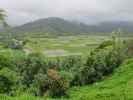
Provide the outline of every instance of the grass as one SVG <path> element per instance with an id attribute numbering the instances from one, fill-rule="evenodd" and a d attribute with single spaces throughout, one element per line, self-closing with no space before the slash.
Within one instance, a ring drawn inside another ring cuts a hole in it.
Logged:
<path id="1" fill-rule="evenodd" d="M 133 76 L 132 78 L 133 74 L 133 59 L 132 59 L 128 61 L 115 71 L 113 75 L 103 81 L 99 82 L 89 86 L 79 87 L 72 88 L 69 92 L 71 99 L 72 100 L 133 100 Z"/>

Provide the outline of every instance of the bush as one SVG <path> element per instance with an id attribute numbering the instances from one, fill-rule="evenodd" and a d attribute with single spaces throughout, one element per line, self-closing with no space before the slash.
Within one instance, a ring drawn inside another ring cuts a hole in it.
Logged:
<path id="1" fill-rule="evenodd" d="M 75 69 L 76 69 L 83 65 L 82 59 L 81 56 L 69 56 L 65 58 L 63 58 L 65 59 L 59 62 L 61 62 L 60 69 L 62 70 L 69 71 L 73 71 L 74 73 Z"/>
<path id="2" fill-rule="evenodd" d="M 100 51 L 99 51 L 95 53 L 95 52 L 90 54 L 85 65 L 80 67 L 80 69 L 77 73 L 72 81 L 72 85 L 84 85 L 89 84 L 95 82 L 104 78 L 104 76 L 109 74 L 113 72 L 113 70 L 121 64 L 123 59 L 125 58 L 122 55 L 123 54 L 118 52 L 118 51 L 114 50 L 110 50 L 102 51 L 104 50 Z M 119 55 L 120 53 L 121 55 Z"/>
<path id="3" fill-rule="evenodd" d="M 11 48 L 12 49 L 23 49 L 23 48 L 25 44 L 24 45 L 25 42 L 14 39 L 13 39 L 9 41 L 7 41 L 7 47 Z"/>
<path id="4" fill-rule="evenodd" d="M 11 87 L 13 83 L 9 80 L 7 80 L 9 79 L 5 77 L 0 75 L 0 93 L 4 93 L 8 94 L 11 90 Z"/>
<path id="5" fill-rule="evenodd" d="M 4 93 L 8 94 L 13 95 L 12 93 L 16 91 L 13 89 L 16 89 L 18 84 L 17 83 L 20 78 L 18 74 L 14 71 L 7 68 L 4 68 L 0 70 L 0 93 Z"/>
<path id="6" fill-rule="evenodd" d="M 64 71 L 75 72 L 78 68 L 84 64 L 83 61 L 82 57 L 80 56 L 66 56 L 68 57 L 57 58 L 53 60 L 49 61 L 48 62 L 47 66 L 51 68 L 55 67 L 53 68 L 57 67 L 55 68 L 58 69 L 60 71 Z"/>
<path id="7" fill-rule="evenodd" d="M 50 96 L 54 97 L 58 97 L 63 96 L 67 94 L 67 89 L 69 88 L 69 84 L 68 80 L 60 76 L 56 70 L 51 70 L 53 69 L 49 70 L 48 71 L 49 85 L 49 92 Z"/>
<path id="8" fill-rule="evenodd" d="M 37 81 L 38 79 L 37 85 L 38 83 L 38 90 L 37 95 L 43 96 L 44 95 L 48 95 L 54 97 L 58 97 L 62 96 L 67 95 L 67 91 L 69 87 L 69 81 L 67 77 L 66 79 L 66 75 L 62 76 L 54 69 L 50 69 L 47 71 L 47 75 L 37 75 L 40 76 L 36 78 L 38 78 Z"/>
<path id="9" fill-rule="evenodd" d="M 13 65 L 11 59 L 10 54 L 6 53 L 8 54 L 2 53 L 0 55 L 0 70 L 5 67 L 12 68 Z"/>
<path id="10" fill-rule="evenodd" d="M 126 42 L 126 46 L 127 45 L 125 52 L 129 55 L 128 56 L 132 57 L 130 56 L 133 56 L 133 40 L 130 40 Z"/>
<path id="11" fill-rule="evenodd" d="M 98 47 L 98 49 L 103 49 L 107 47 L 115 45 L 114 44 L 114 42 L 110 40 L 109 40 L 102 42 Z"/>
<path id="12" fill-rule="evenodd" d="M 35 54 L 37 53 L 28 55 L 28 57 L 23 61 L 16 66 L 20 67 L 18 69 L 20 73 L 23 77 L 22 83 L 23 83 L 28 86 L 30 86 L 30 84 L 32 84 L 34 80 L 35 75 L 36 75 L 41 72 L 43 73 L 47 73 L 46 72 L 47 67 L 43 57 L 41 54 Z M 22 63 L 22 67 L 21 65 Z"/>

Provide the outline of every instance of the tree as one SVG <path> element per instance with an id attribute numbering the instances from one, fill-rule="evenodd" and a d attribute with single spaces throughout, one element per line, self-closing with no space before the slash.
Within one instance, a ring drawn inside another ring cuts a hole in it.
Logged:
<path id="1" fill-rule="evenodd" d="M 0 23 L 2 23 L 4 27 L 7 27 L 8 25 L 5 20 L 6 15 L 4 10 L 0 9 Z"/>

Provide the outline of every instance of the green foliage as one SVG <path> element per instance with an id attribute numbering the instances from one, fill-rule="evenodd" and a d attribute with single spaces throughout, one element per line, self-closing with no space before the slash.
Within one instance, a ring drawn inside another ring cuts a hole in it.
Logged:
<path id="1" fill-rule="evenodd" d="M 0 70 L 5 67 L 7 67 L 12 68 L 13 64 L 12 66 L 11 56 L 8 52 L 6 53 L 0 53 Z"/>
<path id="2" fill-rule="evenodd" d="M 95 83 L 91 85 L 79 87 L 75 87 L 71 88 L 68 92 L 69 94 L 69 98 L 60 98 L 54 99 L 47 97 L 42 98 L 44 97 L 39 98 L 35 96 L 30 95 L 30 94 L 13 97 L 10 97 L 6 95 L 0 95 L 0 100 L 44 100 L 42 99 L 51 100 L 132 100 L 133 98 L 133 76 L 132 70 L 133 72 L 133 59 L 128 59 L 130 60 L 126 60 L 119 68 L 118 67 L 115 71 L 111 76 L 106 78 L 105 80 L 98 82 Z"/>
<path id="3" fill-rule="evenodd" d="M 13 90 L 17 87 L 17 83 L 19 79 L 19 78 L 18 74 L 14 71 L 7 68 L 4 68 L 0 70 L 0 93 L 6 93 L 12 95 L 14 95 L 11 93 L 16 92 Z"/>
<path id="4" fill-rule="evenodd" d="M 70 71 L 75 72 L 73 71 L 77 70 L 77 68 L 83 65 L 82 57 L 80 56 L 67 56 L 69 57 L 65 57 L 64 60 L 60 61 L 61 65 L 60 64 L 60 69 L 68 71 Z"/>
<path id="5" fill-rule="evenodd" d="M 73 74 L 70 72 L 65 71 L 62 71 L 58 72 L 61 77 L 66 80 L 70 83 L 70 82 L 73 78 Z"/>
<path id="6" fill-rule="evenodd" d="M 9 79 L 5 77 L 0 75 L 0 93 L 9 93 L 9 91 L 11 91 L 12 82 L 9 80 L 7 80 Z"/>
<path id="7" fill-rule="evenodd" d="M 126 48 L 125 52 L 129 55 L 127 56 L 132 56 L 133 54 L 133 40 L 124 41 L 127 43 L 125 43 L 127 48 Z"/>
<path id="8" fill-rule="evenodd" d="M 33 83 L 33 82 L 35 75 L 41 72 L 46 73 L 47 66 L 46 66 L 43 56 L 41 54 L 35 53 L 36 54 L 32 54 L 28 55 L 28 57 L 22 61 L 22 63 L 19 63 L 18 67 L 21 66 L 21 68 L 18 68 L 20 72 L 23 77 L 22 83 L 26 84 L 28 86 Z M 22 64 L 22 66 L 20 65 Z"/>
<path id="9" fill-rule="evenodd" d="M 11 48 L 12 49 L 21 49 L 19 50 L 23 49 L 23 48 L 26 43 L 25 41 L 21 41 L 14 39 L 7 41 L 7 47 Z"/>
<path id="10" fill-rule="evenodd" d="M 37 86 L 37 95 L 41 96 L 45 95 L 46 96 L 58 97 L 63 96 L 67 94 L 67 91 L 69 87 L 69 81 L 70 81 L 68 77 L 67 78 L 68 74 L 67 73 L 67 77 L 66 75 L 62 75 L 57 72 L 57 71 L 53 69 L 49 69 L 47 72 L 47 75 L 44 75 L 39 73 L 36 77 L 36 85 L 34 86 Z"/>
<path id="11" fill-rule="evenodd" d="M 80 67 L 80 69 L 75 76 L 75 77 L 72 82 L 72 84 L 77 85 L 84 85 L 88 84 L 93 83 L 100 80 L 104 78 L 105 75 L 108 75 L 113 72 L 113 70 L 121 64 L 124 59 L 124 58 L 121 54 L 123 53 L 121 53 L 116 50 L 103 50 L 101 51 L 95 52 L 90 54 L 90 56 L 89 56 L 85 65 Z"/>
<path id="12" fill-rule="evenodd" d="M 56 70 L 54 70 L 50 69 L 49 71 L 48 69 L 48 74 L 49 82 L 48 80 L 49 84 L 48 82 L 49 86 L 49 90 L 50 96 L 54 97 L 58 97 L 66 95 L 67 90 L 69 87 L 69 82 L 66 78 L 59 75 Z"/>
<path id="13" fill-rule="evenodd" d="M 14 71 L 7 68 L 4 68 L 0 70 L 0 76 L 5 76 L 3 77 L 9 78 L 7 79 L 15 83 L 18 81 L 18 76 L 17 72 Z"/>
<path id="14" fill-rule="evenodd" d="M 5 11 L 1 9 L 0 10 L 0 23 L 3 22 L 1 23 L 5 26 L 6 25 L 5 18 L 6 14 L 5 16 Z"/>
<path id="15" fill-rule="evenodd" d="M 126 60 L 119 68 L 117 68 L 113 74 L 114 75 L 112 75 L 104 80 L 100 82 L 97 82 L 92 85 L 88 86 L 78 87 L 72 88 L 70 91 L 71 97 L 70 95 L 71 99 L 72 100 L 81 100 L 81 97 L 84 100 L 132 100 L 133 98 L 133 93 L 132 89 L 133 85 L 132 86 L 133 78 L 132 79 L 133 72 L 132 74 L 133 68 L 133 59 L 128 59 L 130 60 Z"/>
<path id="16" fill-rule="evenodd" d="M 70 94 L 68 96 L 68 89 L 73 86 L 78 85 L 86 85 L 94 83 L 95 84 L 99 81 L 105 78 L 106 76 L 111 74 L 122 62 L 124 58 L 123 48 L 120 42 L 121 41 L 117 41 L 116 42 L 117 38 L 115 38 L 112 44 L 111 43 L 106 41 L 106 43 L 100 48 L 93 49 L 93 52 L 90 52 L 89 56 L 87 56 L 83 57 L 78 55 L 76 56 L 54 57 L 44 57 L 43 54 L 38 53 L 34 53 L 27 55 L 25 55 L 21 50 L 17 50 L 9 49 L 10 53 L 3 53 L 3 51 L 0 55 L 0 87 L 1 93 L 12 95 L 19 96 L 25 93 L 31 95 L 35 96 L 54 97 L 58 97 L 69 96 Z M 89 98 L 87 97 L 82 96 L 84 97 L 79 98 L 79 100 Z M 108 45 L 112 45 L 110 48 L 105 48 L 109 46 Z M 37 42 L 33 42 L 37 44 L 39 43 Z"/>
<path id="17" fill-rule="evenodd" d="M 114 45 L 114 41 L 108 40 L 107 41 L 103 41 L 98 47 L 98 49 L 103 49 L 107 47 L 113 46 Z"/>

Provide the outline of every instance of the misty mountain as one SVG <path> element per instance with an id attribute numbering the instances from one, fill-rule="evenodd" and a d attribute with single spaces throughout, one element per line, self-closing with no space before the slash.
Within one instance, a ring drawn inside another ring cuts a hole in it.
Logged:
<path id="1" fill-rule="evenodd" d="M 88 25 L 81 23 L 76 22 L 72 22 L 59 18 L 45 18 L 47 19 L 43 19 L 37 20 L 33 22 L 28 23 L 21 26 L 15 27 L 12 29 L 12 32 L 19 33 L 33 33 L 31 32 L 36 33 L 38 32 L 41 33 L 39 32 L 44 33 L 86 33 L 90 30 L 88 30 Z"/>
<path id="2" fill-rule="evenodd" d="M 110 21 L 106 22 L 103 22 L 98 25 L 96 25 L 96 30 L 99 32 L 112 32 L 112 31 L 120 29 L 124 32 L 132 33 L 133 31 L 133 22 L 123 21 Z"/>
<path id="3" fill-rule="evenodd" d="M 74 21 L 70 21 L 59 18 L 54 17 L 50 17 L 52 18 L 41 19 L 28 23 L 27 23 L 23 25 L 12 28 L 11 31 L 14 33 L 43 33 L 60 34 L 73 33 L 79 34 L 80 33 L 87 33 L 91 34 L 98 33 L 107 33 L 111 32 L 115 30 L 121 29 L 124 32 L 133 33 L 133 22 L 123 21 L 117 21 L 103 22 L 99 24 L 95 25 L 88 25 L 80 22 Z"/>

